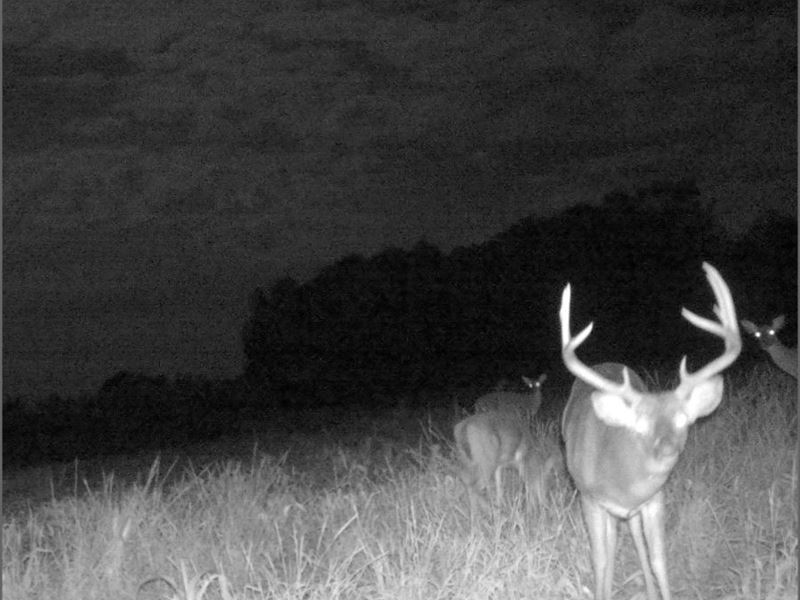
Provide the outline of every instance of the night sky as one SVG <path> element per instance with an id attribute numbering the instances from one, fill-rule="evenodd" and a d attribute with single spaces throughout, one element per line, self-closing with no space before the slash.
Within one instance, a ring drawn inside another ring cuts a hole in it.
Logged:
<path id="1" fill-rule="evenodd" d="M 234 376 L 242 367 L 241 330 L 251 291 L 284 275 L 307 279 L 320 267 L 352 252 L 369 255 L 389 246 L 409 247 L 422 238 L 444 249 L 484 241 L 527 215 L 549 216 L 578 202 L 595 202 L 612 190 L 633 190 L 652 181 L 693 180 L 730 233 L 742 232 L 763 209 L 797 217 L 797 37 L 795 3 L 669 2 L 559 2 L 241 1 L 230 3 L 101 0 L 69 3 L 34 0 L 4 5 L 3 274 L 3 390 L 6 395 L 91 392 L 118 370 Z"/>

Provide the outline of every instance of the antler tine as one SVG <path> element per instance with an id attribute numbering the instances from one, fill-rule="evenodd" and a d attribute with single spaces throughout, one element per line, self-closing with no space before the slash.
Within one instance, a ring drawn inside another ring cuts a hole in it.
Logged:
<path id="1" fill-rule="evenodd" d="M 713 305 L 713 312 L 717 315 L 719 322 L 701 317 L 683 307 L 681 312 L 682 316 L 695 326 L 720 337 L 725 337 L 730 329 L 735 329 L 738 335 L 738 322 L 736 318 L 734 304 L 728 288 L 718 271 L 713 266 L 704 262 L 702 267 L 706 270 L 707 278 L 713 290 L 718 304 Z"/>
<path id="2" fill-rule="evenodd" d="M 561 333 L 562 349 L 568 345 L 570 341 L 571 332 L 570 321 L 571 287 L 571 283 L 567 283 L 562 293 L 562 300 L 559 312 L 559 316 L 561 325 Z M 589 326 L 590 328 L 593 324 L 591 322 Z"/>
<path id="3" fill-rule="evenodd" d="M 559 313 L 561 324 L 562 349 L 568 349 L 573 353 L 576 348 L 581 345 L 590 334 L 593 328 L 593 322 L 590 322 L 578 335 L 573 338 L 571 336 L 570 316 L 571 296 L 571 284 L 568 283 L 565 288 L 562 294 L 562 301 Z"/>
<path id="4" fill-rule="evenodd" d="M 593 321 L 588 325 L 575 337 L 571 337 L 570 321 L 571 287 L 568 283 L 562 294 L 562 301 L 559 313 L 561 324 L 562 350 L 562 357 L 568 370 L 580 379 L 599 390 L 621 396 L 631 402 L 637 402 L 642 395 L 631 387 L 629 372 L 626 366 L 623 370 L 623 383 L 619 384 L 611 381 L 600 375 L 577 358 L 575 351 L 586 339 L 590 334 L 593 328 Z"/>
<path id="5" fill-rule="evenodd" d="M 682 316 L 695 326 L 724 339 L 725 349 L 723 354 L 696 372 L 690 374 L 686 368 L 686 356 L 682 359 L 680 367 L 680 376 L 681 382 L 676 391 L 680 395 L 686 394 L 699 382 L 710 378 L 733 363 L 741 351 L 741 339 L 734 304 L 729 288 L 717 270 L 705 261 L 702 266 L 706 272 L 706 277 L 713 290 L 717 303 L 714 307 L 714 311 L 718 318 L 719 322 L 701 317 L 685 308 L 681 312 Z"/>

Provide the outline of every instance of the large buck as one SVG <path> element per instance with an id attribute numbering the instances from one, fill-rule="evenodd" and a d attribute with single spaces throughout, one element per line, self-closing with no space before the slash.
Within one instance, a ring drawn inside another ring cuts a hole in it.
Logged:
<path id="1" fill-rule="evenodd" d="M 649 600 L 657 600 L 653 572 L 663 600 L 670 600 L 664 541 L 664 495 L 662 489 L 685 445 L 688 427 L 695 421 L 715 410 L 723 396 L 723 378 L 719 373 L 733 363 L 742 348 L 733 301 L 728 288 L 721 276 L 710 264 L 702 264 L 718 304 L 713 308 L 719 322 L 701 317 L 683 308 L 681 315 L 695 326 L 723 339 L 725 348 L 724 353 L 693 374 L 687 371 L 685 355 L 680 365 L 680 384 L 673 390 L 657 393 L 648 391 L 642 380 L 625 365 L 610 362 L 588 367 L 577 358 L 575 352 L 592 332 L 592 322 L 574 338 L 570 331 L 570 284 L 563 291 L 560 313 L 563 360 L 569 371 L 576 376 L 562 420 L 562 433 L 565 443 L 567 468 L 579 492 L 591 548 L 596 600 L 611 600 L 618 520 L 628 520 L 641 565 Z"/>
<path id="2" fill-rule="evenodd" d="M 761 348 L 768 353 L 775 364 L 782 370 L 796 379 L 797 378 L 798 360 L 797 349 L 787 347 L 781 343 L 777 336 L 777 332 L 785 326 L 785 315 L 780 315 L 774 319 L 770 325 L 765 325 L 759 326 L 748 320 L 741 320 L 742 327 L 757 340 Z"/>

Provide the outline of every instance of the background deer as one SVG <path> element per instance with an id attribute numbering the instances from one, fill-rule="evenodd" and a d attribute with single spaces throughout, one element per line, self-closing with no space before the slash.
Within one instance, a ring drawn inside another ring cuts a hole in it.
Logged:
<path id="1" fill-rule="evenodd" d="M 697 419 L 713 412 L 723 397 L 723 379 L 719 373 L 733 363 L 742 348 L 734 306 L 728 287 L 716 269 L 704 262 L 703 267 L 717 301 L 714 311 L 720 322 L 700 317 L 684 308 L 681 315 L 695 326 L 724 339 L 725 353 L 694 373 L 687 372 L 685 355 L 680 365 L 680 384 L 673 390 L 657 393 L 649 392 L 640 378 L 623 364 L 609 363 L 588 367 L 576 357 L 575 351 L 591 333 L 592 322 L 575 337 L 571 336 L 569 319 L 571 292 L 569 284 L 563 291 L 560 313 L 563 359 L 568 370 L 576 376 L 562 420 L 562 434 L 565 444 L 567 468 L 580 494 L 584 518 L 590 540 L 595 581 L 595 600 L 611 600 L 618 520 L 628 520 L 641 565 L 649 600 L 657 600 L 653 572 L 663 600 L 670 600 L 664 544 L 664 497 L 662 488 L 684 448 L 688 427 Z"/>
<path id="2" fill-rule="evenodd" d="M 759 326 L 750 321 L 742 319 L 741 323 L 746 332 L 754 336 L 763 350 L 767 352 L 775 364 L 782 370 L 797 380 L 797 348 L 789 348 L 782 344 L 776 334 L 785 326 L 785 315 L 780 315 L 774 319 L 770 325 Z M 798 438 L 793 459 L 792 480 L 792 487 L 794 495 L 800 474 L 800 438 Z"/>
<path id="3" fill-rule="evenodd" d="M 457 454 L 460 464 L 460 477 L 467 488 L 470 502 L 471 519 L 476 513 L 478 503 L 485 509 L 489 507 L 482 495 L 494 477 L 496 501 L 500 505 L 503 496 L 502 471 L 507 467 L 515 468 L 525 489 L 527 506 L 532 507 L 535 501 L 540 504 L 544 501 L 545 478 L 555 463 L 556 457 L 550 457 L 543 462 L 533 449 L 530 430 L 512 411 L 488 411 L 467 417 L 454 425 L 454 436 Z"/>
<path id="4" fill-rule="evenodd" d="M 789 348 L 783 345 L 777 337 L 777 332 L 785 326 L 785 315 L 780 315 L 774 319 L 770 325 L 765 325 L 759 326 L 750 321 L 742 319 L 741 324 L 745 331 L 755 337 L 762 349 L 768 353 L 775 364 L 784 371 L 796 379 L 797 377 L 798 357 L 796 348 Z"/>
<path id="5" fill-rule="evenodd" d="M 547 374 L 541 374 L 536 381 L 522 375 L 522 379 L 530 391 L 520 392 L 495 391 L 482 396 L 475 401 L 475 413 L 494 411 L 512 413 L 526 421 L 530 427 L 533 418 L 540 408 L 542 401 L 542 385 L 547 378 Z"/>

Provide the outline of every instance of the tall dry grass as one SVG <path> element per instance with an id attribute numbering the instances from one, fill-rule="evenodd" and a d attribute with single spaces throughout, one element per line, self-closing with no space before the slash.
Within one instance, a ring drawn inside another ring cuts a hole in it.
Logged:
<path id="1" fill-rule="evenodd" d="M 306 472 L 297 472 L 281 459 L 256 453 L 252 462 L 220 459 L 207 468 L 186 469 L 178 478 L 168 477 L 158 461 L 138 484 L 122 485 L 111 475 L 89 493 L 63 496 L 3 517 L 3 596 L 11 600 L 70 600 L 156 598 L 319 599 L 588 598 L 592 580 L 588 544 L 574 492 L 561 465 L 551 483 L 546 506 L 524 507 L 518 494 L 489 512 L 471 528 L 466 493 L 455 474 L 448 437 L 427 424 L 426 441 L 415 448 L 401 447 L 376 435 L 314 446 L 305 440 L 306 464 L 331 473 L 324 486 Z M 791 474 L 797 427 L 796 382 L 763 368 L 728 383 L 726 398 L 714 415 L 693 426 L 685 452 L 666 487 L 668 558 L 672 587 L 676 597 L 769 600 L 797 598 L 797 514 Z M 630 538 L 624 527 L 617 558 L 615 589 L 620 598 L 643 593 L 643 582 Z M 557 424 L 539 424 L 536 437 L 544 450 L 558 449 Z M 520 488 L 512 476 L 507 484 Z"/>

